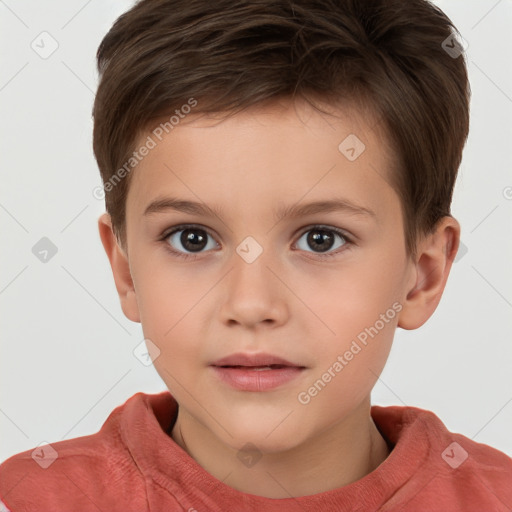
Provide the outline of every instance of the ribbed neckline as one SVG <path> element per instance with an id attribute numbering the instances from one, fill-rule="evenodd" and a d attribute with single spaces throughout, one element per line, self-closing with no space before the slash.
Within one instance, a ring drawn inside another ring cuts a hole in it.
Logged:
<path id="1" fill-rule="evenodd" d="M 179 405 L 168 391 L 152 395 L 138 392 L 124 404 L 119 420 L 120 434 L 133 459 L 146 480 L 152 480 L 172 494 L 181 504 L 193 503 L 196 509 L 223 510 L 230 506 L 235 509 L 241 505 L 259 510 L 282 512 L 286 510 L 335 510 L 339 511 L 374 510 L 381 506 L 421 468 L 425 470 L 430 451 L 429 447 L 430 441 L 428 423 L 438 419 L 433 413 L 415 407 L 399 406 L 384 407 L 375 405 L 371 406 L 371 415 L 377 427 L 392 449 L 386 459 L 373 471 L 361 479 L 340 488 L 308 496 L 293 498 L 273 499 L 241 492 L 225 484 L 208 473 L 172 439 L 168 433 L 175 421 Z"/>

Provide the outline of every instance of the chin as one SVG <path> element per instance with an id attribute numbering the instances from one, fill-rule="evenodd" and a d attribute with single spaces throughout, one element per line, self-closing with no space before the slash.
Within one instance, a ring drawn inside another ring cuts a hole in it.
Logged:
<path id="1" fill-rule="evenodd" d="M 224 432 L 222 436 L 223 441 L 237 451 L 245 447 L 250 450 L 254 447 L 262 453 L 266 454 L 279 453 L 293 449 L 306 440 L 305 431 L 296 432 L 296 429 L 285 428 L 283 424 L 276 428 L 280 421 L 274 421 L 270 424 L 255 421 L 251 426 L 242 426 L 226 425 L 227 430 L 231 433 L 233 437 L 231 437 Z"/>

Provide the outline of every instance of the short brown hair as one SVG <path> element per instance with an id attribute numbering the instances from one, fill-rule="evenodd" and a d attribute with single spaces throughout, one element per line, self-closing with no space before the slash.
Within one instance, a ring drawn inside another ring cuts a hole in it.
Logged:
<path id="1" fill-rule="evenodd" d="M 126 179 L 111 180 L 123 164 L 129 160 L 139 136 L 151 122 L 166 115 L 195 98 L 195 113 L 224 112 L 235 113 L 251 106 L 282 98 L 322 99 L 336 104 L 339 100 L 364 101 L 382 122 L 397 157 L 397 168 L 393 171 L 395 188 L 401 200 L 408 254 L 416 254 L 417 235 L 430 233 L 442 217 L 449 215 L 453 189 L 469 129 L 470 90 L 464 54 L 458 42 L 456 27 L 441 10 L 426 0 L 141 0 L 117 19 L 98 47 L 97 61 L 100 80 L 93 109 L 94 124 L 93 147 L 104 185 L 106 209 L 111 216 L 114 232 L 122 246 L 126 247 L 125 207 L 131 173 L 125 170 Z M 447 45 L 461 50 L 458 55 L 445 51 Z"/>

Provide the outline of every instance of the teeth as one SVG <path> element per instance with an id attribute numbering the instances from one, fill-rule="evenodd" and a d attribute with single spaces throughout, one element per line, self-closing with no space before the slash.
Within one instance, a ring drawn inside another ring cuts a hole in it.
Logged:
<path id="1" fill-rule="evenodd" d="M 273 369 L 269 366 L 265 366 L 267 367 L 253 367 L 252 369 L 256 371 L 272 370 L 270 369 Z"/>

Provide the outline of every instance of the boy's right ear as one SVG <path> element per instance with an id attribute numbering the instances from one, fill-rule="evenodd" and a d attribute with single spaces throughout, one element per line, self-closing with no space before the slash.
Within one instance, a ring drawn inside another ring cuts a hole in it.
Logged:
<path id="1" fill-rule="evenodd" d="M 118 243 L 117 239 L 113 231 L 110 215 L 105 213 L 98 218 L 98 227 L 101 240 L 106 253 L 109 259 L 112 270 L 116 288 L 119 296 L 123 312 L 128 319 L 134 322 L 140 322 L 140 317 L 134 285 L 131 275 L 128 257 Z"/>

